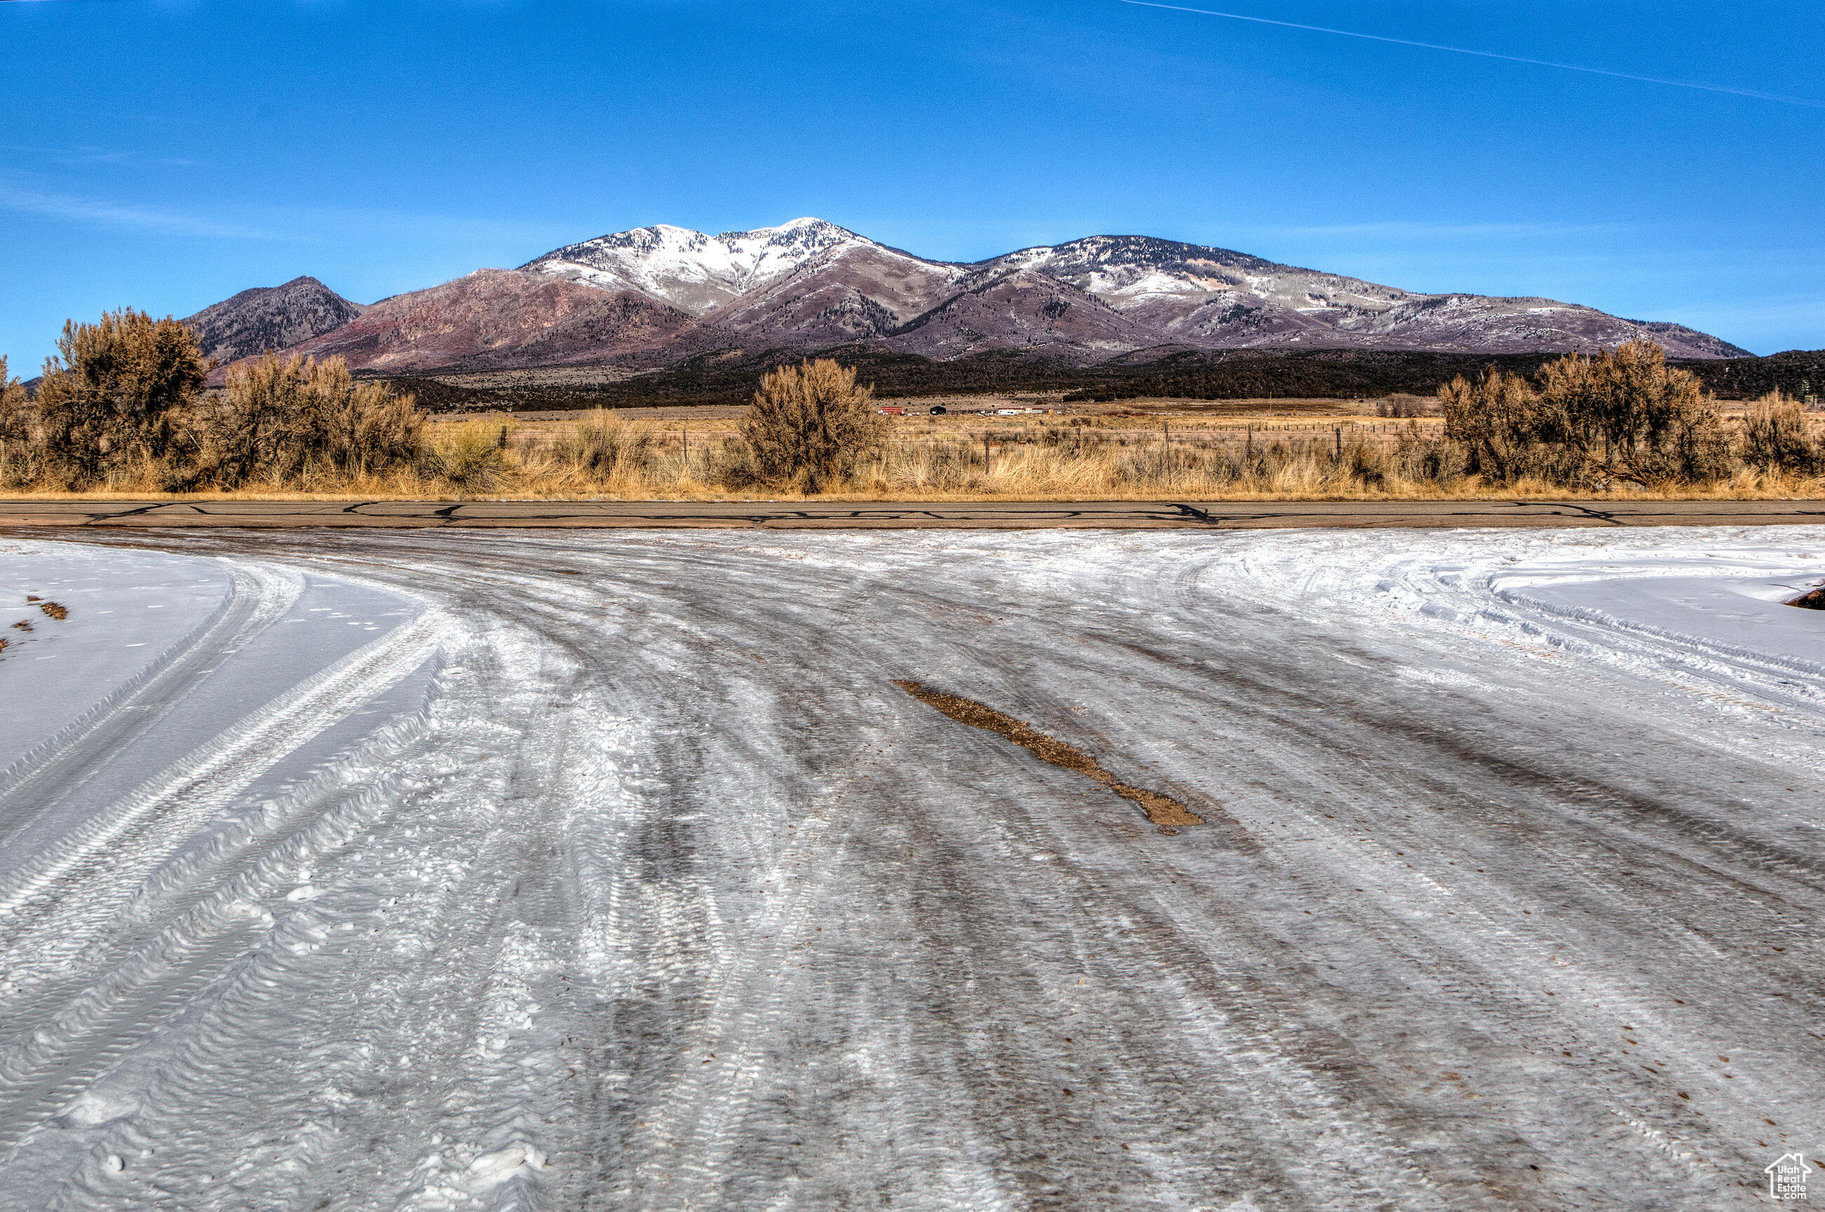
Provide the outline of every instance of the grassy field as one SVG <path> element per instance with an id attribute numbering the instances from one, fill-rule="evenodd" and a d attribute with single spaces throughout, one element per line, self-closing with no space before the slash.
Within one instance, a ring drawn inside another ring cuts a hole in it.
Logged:
<path id="1" fill-rule="evenodd" d="M 843 487 L 817 495 L 829 500 L 1120 500 L 1177 497 L 1203 500 L 1564 498 L 1566 488 L 1545 483 L 1495 485 L 1440 469 L 1450 457 L 1434 402 L 1415 396 L 1378 401 L 1300 400 L 1193 402 L 1154 399 L 1064 406 L 1055 396 L 973 396 L 891 401 L 904 412 L 884 417 L 886 438 L 863 458 Z M 429 424 L 430 468 L 311 484 L 303 491 L 256 483 L 235 491 L 185 494 L 214 499 L 392 498 L 407 499 L 802 499 L 804 494 L 743 480 L 744 449 L 736 434 L 741 407 L 698 406 L 434 418 Z M 1710 486 L 1657 492 L 1619 484 L 1606 495 L 1629 499 L 1780 499 L 1825 497 L 1825 479 L 1741 471 Z M 13 493 L 22 497 L 161 496 L 148 478 L 117 476 L 106 487 L 86 493 Z M 1815 436 L 1825 434 L 1825 416 L 1812 418 Z"/>

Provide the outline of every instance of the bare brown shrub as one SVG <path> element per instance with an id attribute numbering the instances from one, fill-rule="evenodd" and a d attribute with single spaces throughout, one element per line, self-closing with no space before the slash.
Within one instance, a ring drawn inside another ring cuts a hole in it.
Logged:
<path id="1" fill-rule="evenodd" d="M 1756 470 L 1806 475 L 1825 469 L 1825 452 L 1810 435 L 1805 411 L 1799 402 L 1777 392 L 1763 397 L 1748 409 L 1743 416 L 1739 453 L 1744 463 Z"/>
<path id="2" fill-rule="evenodd" d="M 764 483 L 766 478 L 762 472 L 751 444 L 738 438 L 723 440 L 705 448 L 702 474 L 703 482 L 733 489 L 746 489 Z"/>
<path id="3" fill-rule="evenodd" d="M 105 314 L 97 324 L 67 323 L 57 344 L 58 356 L 48 360 L 36 397 L 37 440 L 47 458 L 47 471 L 74 487 L 91 485 L 118 471 L 134 474 L 173 455 L 177 431 L 173 418 L 199 400 L 208 366 L 190 329 L 170 318 L 155 321 L 143 312 L 126 309 Z"/>
<path id="4" fill-rule="evenodd" d="M 420 464 L 424 474 L 461 492 L 468 493 L 491 491 L 500 485 L 509 473 L 508 442 L 511 425 L 498 421 L 476 420 L 470 421 L 438 435 L 424 450 Z"/>
<path id="5" fill-rule="evenodd" d="M 269 353 L 256 362 L 233 369 L 220 395 L 196 406 L 181 420 L 193 457 L 186 486 L 233 488 L 256 482 L 289 487 L 360 478 L 412 465 L 423 453 L 422 424 L 410 395 L 395 395 L 381 384 L 356 382 L 341 357 L 320 362 L 296 356 L 284 361 Z"/>
<path id="6" fill-rule="evenodd" d="M 1729 442 L 1722 418 L 1695 375 L 1666 365 L 1664 348 L 1640 338 L 1592 358 L 1574 354 L 1545 365 L 1539 375 L 1540 417 L 1535 427 L 1542 443 L 1559 447 L 1581 464 L 1579 479 L 1618 479 L 1652 487 L 1673 483 L 1708 483 L 1729 474 Z"/>
<path id="7" fill-rule="evenodd" d="M 1467 474 L 1467 461 L 1462 447 L 1433 433 L 1421 431 L 1417 425 L 1410 423 L 1398 433 L 1392 455 L 1395 479 L 1411 484 L 1433 484 L 1444 486 L 1460 481 Z"/>
<path id="8" fill-rule="evenodd" d="M 1396 474 L 1392 451 L 1380 444 L 1354 440 L 1347 445 L 1341 457 L 1333 460 L 1332 477 L 1340 486 L 1360 484 L 1370 490 L 1382 490 L 1391 484 Z"/>
<path id="9" fill-rule="evenodd" d="M 40 478 L 42 466 L 41 451 L 35 439 L 35 413 L 19 380 L 10 375 L 6 357 L 0 354 L 0 487 L 25 487 Z"/>
<path id="10" fill-rule="evenodd" d="M 1602 487 L 1615 480 L 1648 487 L 1715 482 L 1731 472 L 1730 444 L 1721 415 L 1692 373 L 1666 366 L 1664 350 L 1652 341 L 1636 340 L 1594 357 L 1572 354 L 1543 366 L 1535 384 L 1492 368 L 1474 385 L 1459 377 L 1439 391 L 1448 437 L 1463 444 L 1468 469 L 1500 484 L 1528 478 L 1569 487 Z"/>
<path id="11" fill-rule="evenodd" d="M 647 429 L 629 424 L 611 411 L 598 409 L 568 429 L 560 432 L 552 443 L 549 452 L 559 474 L 571 476 L 590 486 L 605 487 L 619 479 L 635 478 L 647 468 L 653 451 L 653 436 Z"/>
<path id="12" fill-rule="evenodd" d="M 1431 411 L 1426 400 L 1421 397 L 1396 395 L 1377 401 L 1375 408 L 1375 415 L 1384 418 L 1410 419 L 1425 416 Z"/>
<path id="13" fill-rule="evenodd" d="M 1563 449 L 1551 441 L 1553 434 L 1536 392 L 1523 377 L 1490 368 L 1473 385 L 1460 376 L 1439 390 L 1447 438 L 1461 444 L 1467 470 L 1496 483 L 1510 483 L 1528 476 L 1569 480 L 1576 476 L 1575 459 L 1564 459 Z"/>
<path id="14" fill-rule="evenodd" d="M 10 375 L 6 355 L 0 355 L 0 441 L 22 441 L 30 438 L 30 410 L 26 392 L 18 379 Z"/>
<path id="15" fill-rule="evenodd" d="M 879 440 L 880 419 L 874 411 L 872 388 L 856 387 L 855 371 L 826 358 L 778 368 L 764 377 L 739 430 L 751 449 L 758 473 L 765 479 L 799 484 L 810 492 L 841 481 L 851 473 L 860 454 Z"/>

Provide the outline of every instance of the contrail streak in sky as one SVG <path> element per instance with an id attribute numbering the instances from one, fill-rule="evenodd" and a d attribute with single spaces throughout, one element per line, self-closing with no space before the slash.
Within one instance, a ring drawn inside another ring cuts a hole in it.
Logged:
<path id="1" fill-rule="evenodd" d="M 1124 4 L 1214 17 L 1404 46 L 1452 53 L 1673 87 L 1737 96 L 1824 110 L 1825 102 L 1730 87 L 1704 84 L 1541 60 L 1499 53 L 1390 37 L 1253 16 L 1160 3 L 1149 0 L 1119 0 Z"/>

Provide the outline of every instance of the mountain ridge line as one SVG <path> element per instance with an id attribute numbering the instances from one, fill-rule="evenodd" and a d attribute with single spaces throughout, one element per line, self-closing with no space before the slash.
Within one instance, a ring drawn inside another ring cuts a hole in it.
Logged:
<path id="1" fill-rule="evenodd" d="M 312 277 L 241 292 L 190 317 L 209 355 L 226 364 L 266 352 L 344 357 L 358 370 L 387 375 L 595 367 L 618 375 L 649 374 L 692 364 L 745 361 L 772 351 L 805 356 L 855 346 L 943 362 L 1002 352 L 1085 368 L 1119 358 L 1248 350 L 1290 352 L 1327 349 L 1468 354 L 1560 353 L 1608 348 L 1637 337 L 1655 338 L 1676 358 L 1715 359 L 1753 356 L 1728 342 L 1677 323 L 1623 319 L 1585 306 L 1537 297 L 1423 293 L 1266 260 L 1234 250 L 1138 235 L 1099 235 L 1021 249 L 977 262 L 930 261 L 819 219 L 802 218 L 774 227 L 712 235 L 661 223 L 554 248 L 514 269 L 487 269 L 364 305 L 345 299 Z"/>

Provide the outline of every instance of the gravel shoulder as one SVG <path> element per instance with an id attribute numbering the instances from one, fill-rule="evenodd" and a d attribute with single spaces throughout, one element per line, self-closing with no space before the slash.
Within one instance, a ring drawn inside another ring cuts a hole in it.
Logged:
<path id="1" fill-rule="evenodd" d="M 1347 501 L 1255 500 L 1052 501 L 1044 500 L 922 501 L 791 500 L 651 501 L 567 500 L 433 501 L 358 499 L 238 500 L 190 498 L 114 500 L 48 497 L 0 502 L 0 527 L 26 533 L 42 528 L 188 530 L 226 528 L 293 529 L 614 529 L 905 530 L 1169 529 L 1208 530 L 1314 528 L 1348 529 L 1514 527 L 1617 529 L 1642 526 L 1817 525 L 1825 522 L 1825 501 L 1510 500 L 1496 499 Z"/>

